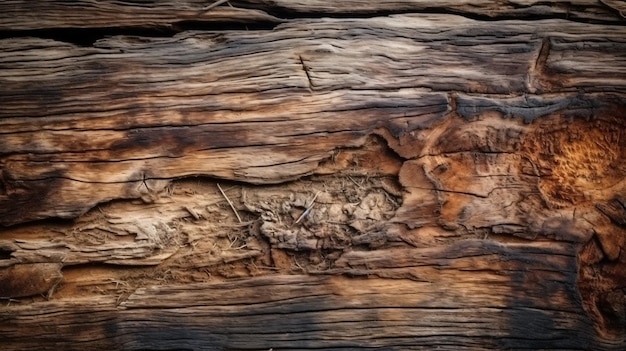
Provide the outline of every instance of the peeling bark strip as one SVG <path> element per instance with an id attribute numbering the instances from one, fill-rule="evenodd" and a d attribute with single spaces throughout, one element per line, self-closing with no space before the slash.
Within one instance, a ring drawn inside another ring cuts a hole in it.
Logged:
<path id="1" fill-rule="evenodd" d="M 620 2 L 610 1 L 473 1 L 232 1 L 212 7 L 210 1 L 75 2 L 72 9 L 57 1 L 5 1 L 0 4 L 0 332 L 6 349 L 246 349 L 546 349 L 623 350 L 626 344 L 626 34 Z"/>

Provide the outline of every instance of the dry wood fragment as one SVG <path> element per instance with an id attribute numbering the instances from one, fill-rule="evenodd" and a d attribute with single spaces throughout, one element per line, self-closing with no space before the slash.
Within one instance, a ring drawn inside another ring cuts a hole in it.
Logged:
<path id="1" fill-rule="evenodd" d="M 233 211 L 239 223 L 242 223 L 241 217 L 239 215 L 231 200 L 230 200 L 222 189 L 218 182 L 216 184 L 220 192 L 223 196 Z"/>

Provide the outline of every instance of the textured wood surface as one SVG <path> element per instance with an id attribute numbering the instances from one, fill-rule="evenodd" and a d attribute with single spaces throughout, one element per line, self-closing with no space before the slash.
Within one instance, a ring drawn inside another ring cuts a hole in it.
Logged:
<path id="1" fill-rule="evenodd" d="M 594 116 L 594 110 L 619 108 L 626 83 L 623 33 L 612 26 L 580 24 L 557 20 L 499 23 L 495 30 L 492 24 L 450 16 L 434 15 L 347 19 L 301 20 L 272 31 L 208 33 L 186 32 L 171 38 L 137 38 L 119 36 L 97 42 L 94 47 L 86 48 L 52 40 L 32 39 L 7 39 L 2 41 L 2 117 L 3 193 L 0 197 L 0 223 L 9 224 L 53 216 L 75 217 L 98 203 L 118 198 L 149 196 L 173 178 L 200 175 L 257 183 L 274 183 L 310 174 L 337 149 L 359 146 L 376 129 L 385 129 L 393 139 L 450 119 L 453 113 L 469 119 L 492 110 L 528 122 L 559 110 L 572 110 L 571 115 L 584 118 Z M 411 158 L 424 152 L 415 146 Z M 536 94 L 548 91 L 559 96 Z M 34 193 L 39 204 L 32 207 Z M 612 88 L 613 94 L 598 94 Z"/>
<path id="2" fill-rule="evenodd" d="M 7 349 L 105 349 L 153 350 L 420 349 L 624 349 L 626 342 L 626 33 L 620 1 L 572 1 L 568 2 L 358 1 L 233 1 L 208 10 L 209 2 L 78 2 L 83 11 L 70 11 L 64 3 L 7 1 L 0 3 L 0 334 Z"/>
<path id="3" fill-rule="evenodd" d="M 324 0 L 304 1 L 282 0 L 259 0 L 229 1 L 227 5 L 212 7 L 217 1 L 196 0 L 158 1 L 76 1 L 71 4 L 49 0 L 42 0 L 35 2 L 24 0 L 5 0 L 0 5 L 0 30 L 6 31 L 75 28 L 147 28 L 174 29 L 194 24 L 212 24 L 227 25 L 235 23 L 271 25 L 295 18 L 344 15 L 348 17 L 383 14 L 422 12 L 454 13 L 484 19 L 525 18 L 560 18 L 578 21 L 588 21 L 608 23 L 620 23 L 626 15 L 626 6 L 622 0 L 577 0 L 553 2 L 530 0 L 508 0 L 495 2 L 491 0 L 465 1 L 447 0 L 416 0 L 398 1 L 388 0 L 378 1 L 366 0 L 334 1 Z"/>

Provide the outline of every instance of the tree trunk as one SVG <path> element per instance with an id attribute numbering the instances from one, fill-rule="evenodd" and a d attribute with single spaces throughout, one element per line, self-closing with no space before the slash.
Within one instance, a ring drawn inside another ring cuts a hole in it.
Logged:
<path id="1" fill-rule="evenodd" d="M 247 350 L 358 349 L 543 349 L 620 350 L 626 347 L 626 8 L 622 1 L 341 1 L 234 1 L 213 6 L 208 1 L 80 1 L 4 1 L 0 3 L 0 330 L 3 349 Z"/>

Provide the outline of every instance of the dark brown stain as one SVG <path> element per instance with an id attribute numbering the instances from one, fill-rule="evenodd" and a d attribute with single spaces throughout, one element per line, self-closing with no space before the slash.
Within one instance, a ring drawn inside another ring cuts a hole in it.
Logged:
<path id="1" fill-rule="evenodd" d="M 601 337 L 611 340 L 623 340 L 623 336 L 626 332 L 626 297 L 624 293 L 626 289 L 626 280 L 623 275 L 626 270 L 626 216 L 626 209 L 623 196 L 617 195 L 613 199 L 595 206 L 604 218 L 602 223 L 593 223 L 598 227 L 603 226 L 604 232 L 601 237 L 597 234 L 580 248 L 578 256 L 580 267 L 577 285 L 584 303 L 585 309 L 594 321 L 596 330 Z"/>
<path id="2" fill-rule="evenodd" d="M 23 180 L 13 177 L 7 169 L 0 169 L 1 179 L 5 193 L 0 195 L 0 225 L 6 226 L 46 217 L 42 213 L 49 209 L 50 201 L 58 201 L 51 198 L 51 194 L 55 193 L 64 187 L 64 170 L 53 170 L 41 174 L 39 180 Z"/>
<path id="3" fill-rule="evenodd" d="M 132 129 L 126 132 L 126 137 L 113 143 L 110 148 L 111 154 L 121 158 L 125 153 L 146 154 L 153 153 L 160 156 L 179 157 L 189 152 L 202 150 L 239 147 L 250 145 L 250 136 L 252 131 L 240 125 L 202 125 L 200 126 L 181 126 Z M 261 139 L 256 142 L 262 143 Z"/>
<path id="4" fill-rule="evenodd" d="M 531 96 L 516 97 L 507 99 L 494 99 L 486 97 L 466 96 L 459 96 L 457 99 L 457 107 L 456 112 L 461 116 L 468 120 L 472 120 L 487 112 L 496 112 L 506 118 L 521 118 L 526 123 L 531 123 L 540 118 L 549 116 L 557 112 L 569 118 L 580 118 L 587 119 L 594 115 L 595 110 L 610 104 L 609 99 L 592 96 L 576 95 L 554 97 L 554 98 L 533 95 Z"/>

